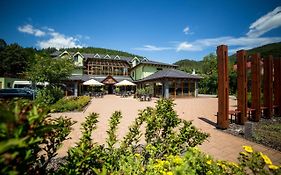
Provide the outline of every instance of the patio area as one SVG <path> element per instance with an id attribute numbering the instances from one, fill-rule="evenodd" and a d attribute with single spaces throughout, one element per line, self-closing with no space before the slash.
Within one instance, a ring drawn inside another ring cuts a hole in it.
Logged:
<path id="1" fill-rule="evenodd" d="M 215 128 L 216 121 L 217 105 L 218 103 L 217 98 L 211 97 L 199 97 L 197 98 L 182 98 L 174 100 L 176 104 L 175 109 L 180 118 L 187 120 L 192 120 L 194 125 L 201 130 L 210 134 L 210 137 L 200 147 L 201 150 L 217 159 L 232 161 L 236 161 L 240 151 L 243 151 L 242 146 L 245 145 L 251 145 L 256 151 L 261 151 L 269 156 L 274 163 L 279 164 L 281 163 L 281 152 L 266 147 L 226 133 Z M 93 134 L 94 141 L 104 145 L 107 134 L 106 136 L 106 131 L 108 127 L 108 121 L 112 113 L 117 110 L 122 112 L 123 117 L 118 129 L 118 138 L 121 139 L 128 132 L 128 125 L 129 127 L 137 115 L 139 110 L 151 106 L 155 106 L 156 99 L 154 98 L 150 101 L 145 101 L 141 102 L 133 98 L 134 97 L 123 98 L 113 95 L 107 95 L 102 98 L 94 98 L 84 112 L 57 113 L 51 115 L 56 116 L 65 115 L 78 122 L 72 127 L 74 129 L 70 135 L 71 139 L 64 142 L 64 146 L 59 151 L 59 156 L 65 156 L 69 147 L 75 146 L 76 143 L 81 135 L 80 131 L 81 125 L 87 115 L 92 112 L 96 112 L 100 115 L 97 127 Z M 236 106 L 236 101 L 231 99 L 230 100 L 230 107 Z"/>

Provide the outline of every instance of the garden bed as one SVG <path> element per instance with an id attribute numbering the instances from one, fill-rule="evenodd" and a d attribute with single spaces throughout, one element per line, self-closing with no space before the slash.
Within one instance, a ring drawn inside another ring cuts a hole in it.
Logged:
<path id="1" fill-rule="evenodd" d="M 82 111 L 86 105 L 90 102 L 91 98 L 88 96 L 80 96 L 78 97 L 65 97 L 61 99 L 51 106 L 50 111 L 53 112 L 60 112 L 77 111 Z"/>
<path id="2" fill-rule="evenodd" d="M 245 135 L 244 130 L 245 126 L 236 124 L 230 124 L 230 126 L 225 132 L 241 137 L 254 142 L 259 143 L 268 147 L 270 147 L 279 151 L 281 151 L 281 117 L 275 117 L 271 119 L 261 119 L 260 122 L 253 122 L 254 129 L 253 130 L 253 137 L 249 138 L 245 137 Z"/>

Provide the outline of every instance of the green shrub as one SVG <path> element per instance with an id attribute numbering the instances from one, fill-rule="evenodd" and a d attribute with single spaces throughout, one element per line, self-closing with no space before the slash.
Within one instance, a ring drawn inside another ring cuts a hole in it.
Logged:
<path id="1" fill-rule="evenodd" d="M 78 97 L 65 97 L 56 102 L 55 104 L 51 106 L 51 112 L 58 112 L 75 111 L 82 111 L 85 106 L 89 103 L 91 98 L 88 96 L 80 96 Z"/>
<path id="2" fill-rule="evenodd" d="M 40 105 L 48 106 L 49 105 L 56 103 L 59 99 L 63 98 L 64 94 L 60 87 L 53 87 L 49 86 L 49 87 L 44 88 L 38 91 L 35 102 Z"/>
<path id="3" fill-rule="evenodd" d="M 71 130 L 70 128 L 73 123 L 68 119 L 63 117 L 55 118 L 51 118 L 47 115 L 45 110 L 34 105 L 30 102 L 24 101 L 16 101 L 9 104 L 1 104 L 0 109 L 0 174 L 46 174 L 50 171 L 46 169 L 51 159 L 57 155 L 56 151 L 59 149 L 63 141 L 67 139 L 67 137 Z"/>

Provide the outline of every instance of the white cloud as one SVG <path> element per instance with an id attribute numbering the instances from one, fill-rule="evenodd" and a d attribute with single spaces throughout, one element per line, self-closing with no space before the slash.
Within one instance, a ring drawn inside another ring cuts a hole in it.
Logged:
<path id="1" fill-rule="evenodd" d="M 272 11 L 263 16 L 250 25 L 249 29 L 251 30 L 247 33 L 247 36 L 252 37 L 258 37 L 271 30 L 280 26 L 281 26 L 281 6 L 277 7 Z"/>
<path id="2" fill-rule="evenodd" d="M 204 39 L 200 39 L 189 43 L 185 41 L 178 44 L 176 50 L 179 51 L 200 51 L 208 47 L 213 47 L 224 44 L 229 46 L 238 47 L 240 48 L 238 49 L 247 49 L 267 44 L 281 41 L 281 37 L 261 37 L 259 38 L 243 37 L 236 38 L 228 36 L 226 37 L 210 38 Z"/>
<path id="3" fill-rule="evenodd" d="M 145 45 L 141 48 L 134 48 L 134 50 L 149 51 L 160 51 L 173 49 L 170 47 L 159 47 L 152 45 Z"/>
<path id="4" fill-rule="evenodd" d="M 34 28 L 32 25 L 28 24 L 26 25 L 17 27 L 19 28 L 17 29 L 21 32 L 30 34 L 38 37 L 45 36 L 46 33 L 44 31 Z"/>
<path id="5" fill-rule="evenodd" d="M 179 43 L 176 49 L 176 51 L 201 51 L 202 49 L 198 44 L 197 46 L 187 42 L 181 42 L 183 43 Z"/>
<path id="6" fill-rule="evenodd" d="M 187 25 L 183 30 L 183 31 L 185 34 L 189 34 L 190 30 L 190 29 Z"/>
<path id="7" fill-rule="evenodd" d="M 82 38 L 89 39 L 90 39 L 88 36 L 78 35 L 75 37 L 69 36 L 65 36 L 65 35 L 55 31 L 53 28 L 46 27 L 42 27 L 41 30 L 34 28 L 32 25 L 28 24 L 26 25 L 17 27 L 19 28 L 17 29 L 21 32 L 33 35 L 37 37 L 46 36 L 44 37 L 49 39 L 41 40 L 37 41 L 37 46 L 40 46 L 38 47 L 43 48 L 54 47 L 58 49 L 62 48 L 81 47 L 83 46 L 79 44 L 79 38 L 82 39 Z"/>
<path id="8" fill-rule="evenodd" d="M 69 37 L 54 31 L 52 32 L 51 32 L 48 34 L 52 37 L 50 39 L 46 40 L 38 41 L 37 44 L 40 48 L 43 48 L 54 47 L 58 49 L 63 48 L 80 47 L 82 47 L 82 45 L 77 44 L 78 41 L 79 40 L 73 37 Z"/>
<path id="9" fill-rule="evenodd" d="M 248 49 L 259 46 L 267 44 L 281 41 L 281 37 L 259 37 L 263 34 L 273 29 L 281 26 L 281 6 L 279 6 L 272 11 L 258 19 L 254 23 L 250 25 L 249 29 L 250 29 L 246 36 L 238 37 L 227 36 L 214 38 L 208 38 L 196 40 L 192 42 L 188 42 L 186 41 L 179 43 L 176 47 L 176 51 L 200 51 L 208 47 L 214 47 L 223 44 L 233 47 L 234 47 L 234 49 L 230 49 L 231 52 L 242 49 Z"/>

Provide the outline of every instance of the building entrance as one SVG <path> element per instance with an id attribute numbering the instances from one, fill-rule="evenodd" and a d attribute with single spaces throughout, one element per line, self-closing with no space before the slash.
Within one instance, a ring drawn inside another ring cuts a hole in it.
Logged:
<path id="1" fill-rule="evenodd" d="M 107 88 L 108 94 L 113 94 L 113 85 L 111 84 L 106 86 L 108 87 Z"/>

